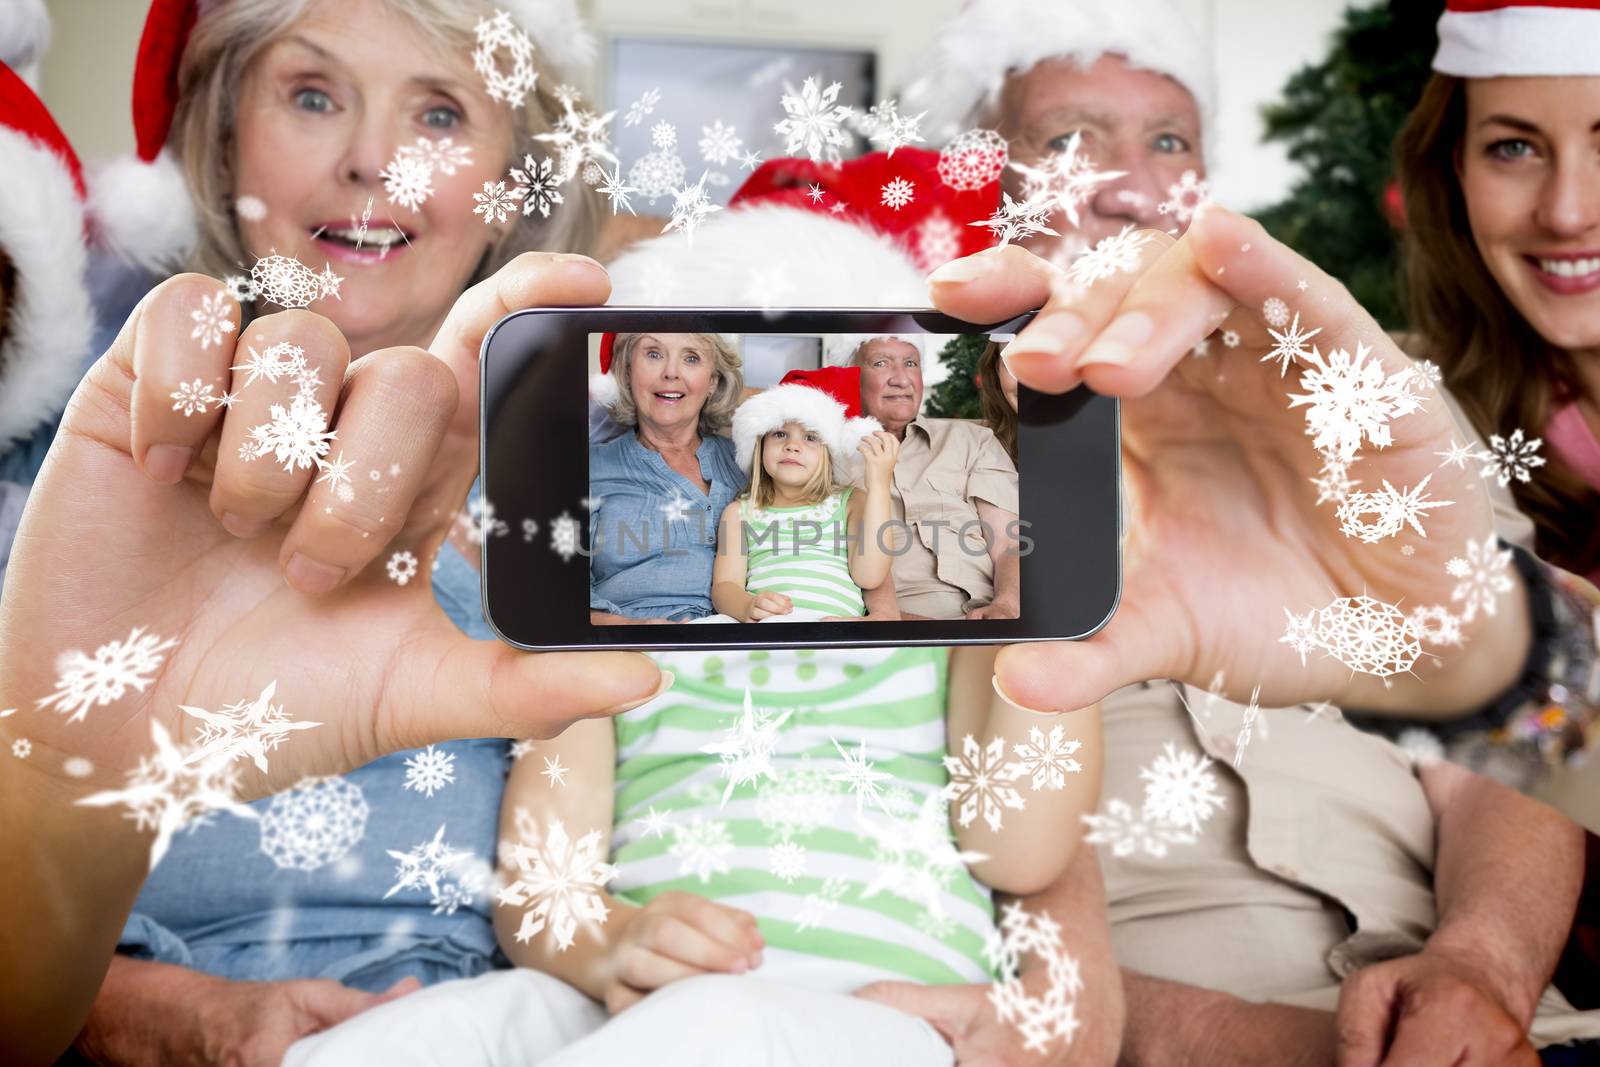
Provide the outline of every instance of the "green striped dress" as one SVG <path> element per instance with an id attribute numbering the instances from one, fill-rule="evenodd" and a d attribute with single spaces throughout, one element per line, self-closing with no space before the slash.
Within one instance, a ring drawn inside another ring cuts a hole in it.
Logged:
<path id="1" fill-rule="evenodd" d="M 659 664 L 676 672 L 676 685 L 659 699 L 616 718 L 617 759 L 612 861 L 621 871 L 609 889 L 621 898 L 641 906 L 662 892 L 678 890 L 717 900 L 755 915 L 767 944 L 759 976 L 842 993 L 882 979 L 938 984 L 993 981 L 982 947 L 995 924 L 990 892 L 971 875 L 956 848 L 942 791 L 946 783 L 946 650 L 940 647 L 855 650 L 734 650 L 654 653 Z"/>
<path id="2" fill-rule="evenodd" d="M 836 491 L 814 506 L 756 508 L 748 494 L 740 499 L 747 567 L 746 590 L 752 593 L 771 591 L 791 596 L 796 611 L 809 609 L 830 615 L 861 617 L 867 615 L 861 590 L 850 574 L 846 533 L 849 486 Z"/>

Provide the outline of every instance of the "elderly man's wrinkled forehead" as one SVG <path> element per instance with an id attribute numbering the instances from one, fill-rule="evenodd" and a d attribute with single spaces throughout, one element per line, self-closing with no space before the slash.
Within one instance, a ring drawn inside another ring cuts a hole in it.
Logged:
<path id="1" fill-rule="evenodd" d="M 879 359 L 897 359 L 901 362 L 920 359 L 921 351 L 917 344 L 907 339 L 895 337 L 881 337 L 863 341 L 856 347 L 852 359 L 852 365 L 864 367 Z"/>
<path id="2" fill-rule="evenodd" d="M 1198 148 L 1202 123 L 1199 108 L 1193 95 L 1171 76 L 1133 66 L 1121 55 L 1105 54 L 1086 65 L 1071 57 L 1045 59 L 1026 71 L 1011 71 L 1003 84 L 992 121 L 1004 136 L 1043 142 L 1080 128 L 1097 128 L 1104 132 L 1132 131 L 1150 133 L 1168 130 L 1181 134 Z"/>

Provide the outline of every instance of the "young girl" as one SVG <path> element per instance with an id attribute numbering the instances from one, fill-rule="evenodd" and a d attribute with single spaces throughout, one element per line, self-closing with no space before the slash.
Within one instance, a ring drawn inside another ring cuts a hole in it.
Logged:
<path id="1" fill-rule="evenodd" d="M 732 428 L 737 462 L 750 473 L 750 489 L 725 507 L 720 520 L 718 553 L 713 569 L 711 599 L 720 615 L 741 622 L 866 618 L 863 591 L 876 589 L 888 578 L 891 560 L 882 535 L 891 514 L 890 491 L 898 441 L 872 418 L 849 415 L 859 403 L 859 368 L 830 367 L 814 372 L 790 372 L 779 385 L 747 399 L 735 413 Z M 861 465 L 865 492 L 846 484 Z"/>

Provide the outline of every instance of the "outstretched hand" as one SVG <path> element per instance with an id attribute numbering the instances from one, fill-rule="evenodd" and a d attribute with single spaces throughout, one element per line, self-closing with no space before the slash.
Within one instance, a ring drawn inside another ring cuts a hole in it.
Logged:
<path id="1" fill-rule="evenodd" d="M 1303 617 L 1342 597 L 1368 596 L 1409 611 L 1420 605 L 1450 605 L 1456 583 L 1445 564 L 1494 539 L 1492 506 L 1476 465 L 1443 462 L 1453 447 L 1467 444 L 1439 392 L 1338 282 L 1271 237 L 1255 221 L 1205 204 L 1182 239 L 1141 231 L 1136 266 L 1077 289 L 1063 272 L 1020 248 L 1007 246 L 951 263 L 929 278 L 933 301 L 942 311 L 972 321 L 1000 321 L 1036 306 L 1043 310 L 1004 352 L 1007 365 L 1021 384 L 1055 394 L 1080 385 L 1122 399 L 1124 482 L 1131 506 L 1120 608 L 1106 627 L 1088 640 L 1009 646 L 996 661 L 999 684 L 1018 705 L 1043 711 L 1086 707 L 1127 683 L 1170 676 L 1244 700 L 1258 684 L 1263 705 L 1331 698 L 1354 706 L 1454 713 L 1491 698 L 1516 678 L 1530 634 L 1520 603 L 1467 620 L 1461 631 L 1467 647 L 1438 650 L 1452 670 L 1394 674 L 1389 680 L 1356 671 L 1318 646 L 1304 660 L 1285 642 L 1286 612 Z M 1334 504 L 1312 482 L 1329 477 L 1328 454 L 1341 458 L 1363 491 L 1421 492 L 1424 500 L 1451 503 L 1415 512 L 1422 535 L 1409 524 L 1369 541 L 1343 533 Z M 1360 364 L 1360 381 L 1327 369 L 1347 358 Z M 1279 336 L 1317 333 L 1286 357 Z M 1292 394 L 1313 398 L 1291 407 Z"/>

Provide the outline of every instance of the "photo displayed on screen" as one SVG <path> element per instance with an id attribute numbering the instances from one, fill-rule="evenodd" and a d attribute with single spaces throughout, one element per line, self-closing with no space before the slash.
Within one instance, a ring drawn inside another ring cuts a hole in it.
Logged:
<path id="1" fill-rule="evenodd" d="M 592 624 L 1016 619 L 1020 610 L 1020 570 L 1032 545 L 1019 509 L 1016 384 L 997 357 L 1001 342 L 980 334 L 835 335 L 780 333 L 616 333 L 590 333 L 589 464 L 585 553 L 590 563 L 590 617 Z"/>

